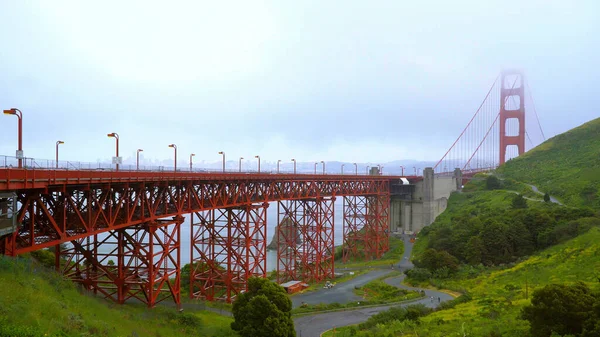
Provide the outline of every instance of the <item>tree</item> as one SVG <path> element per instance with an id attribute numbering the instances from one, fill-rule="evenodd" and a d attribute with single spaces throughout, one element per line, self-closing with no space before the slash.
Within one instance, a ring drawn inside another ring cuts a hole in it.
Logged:
<path id="1" fill-rule="evenodd" d="M 239 333 L 242 337 L 262 336 L 285 337 L 296 337 L 293 321 L 291 315 L 292 303 L 283 288 L 267 279 L 259 278 L 248 278 L 248 291 L 237 296 L 232 309 L 235 321 L 231 323 L 231 328 Z"/>
<path id="2" fill-rule="evenodd" d="M 550 202 L 550 197 L 548 193 L 545 193 L 543 199 L 546 203 Z"/>
<path id="3" fill-rule="evenodd" d="M 533 294 L 531 305 L 523 308 L 521 314 L 522 318 L 530 322 L 530 331 L 532 336 L 537 337 L 544 337 L 551 336 L 552 332 L 562 335 L 578 335 L 582 333 L 584 324 L 588 324 L 589 320 L 593 318 L 593 311 L 596 300 L 595 296 L 584 283 L 580 282 L 573 285 L 553 284 L 548 285 L 541 289 L 536 290 Z M 591 329 L 595 328 L 590 325 Z"/>
<path id="4" fill-rule="evenodd" d="M 527 208 L 527 202 L 525 198 L 521 195 L 520 194 L 516 194 L 513 199 L 512 202 L 512 208 L 516 209 L 520 209 Z"/>
<path id="5" fill-rule="evenodd" d="M 492 175 L 491 175 L 486 178 L 486 187 L 488 190 L 492 190 L 499 189 L 501 186 L 500 181 L 496 176 Z"/>
<path id="6" fill-rule="evenodd" d="M 435 273 L 438 270 L 444 268 L 444 267 L 448 269 L 449 273 L 453 273 L 457 271 L 459 263 L 458 259 L 446 251 L 438 251 L 432 248 L 428 248 L 422 255 L 420 260 L 416 266 L 428 269 L 431 273 Z"/>

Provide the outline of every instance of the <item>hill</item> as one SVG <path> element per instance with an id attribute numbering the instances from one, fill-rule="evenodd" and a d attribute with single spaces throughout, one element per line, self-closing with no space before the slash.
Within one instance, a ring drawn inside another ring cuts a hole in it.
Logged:
<path id="1" fill-rule="evenodd" d="M 558 198 L 566 204 L 573 206 L 585 206 L 600 209 L 600 117 L 550 139 L 519 157 L 509 161 L 498 169 L 497 173 L 505 177 L 532 184 Z"/>
<path id="2" fill-rule="evenodd" d="M 143 305 L 128 304 L 118 305 L 82 292 L 78 287 L 58 274 L 45 269 L 29 258 L 12 258 L 0 256 L 0 336 L 20 337 L 55 336 L 188 336 L 236 336 L 228 326 L 233 319 L 206 311 L 186 310 L 180 313 L 173 307 L 159 306 L 149 310 Z"/>

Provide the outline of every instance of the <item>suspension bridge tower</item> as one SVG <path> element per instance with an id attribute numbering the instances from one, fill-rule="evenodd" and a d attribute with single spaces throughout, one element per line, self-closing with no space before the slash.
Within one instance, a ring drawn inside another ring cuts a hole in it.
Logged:
<path id="1" fill-rule="evenodd" d="M 515 70 L 502 71 L 501 78 L 500 106 L 499 119 L 500 124 L 499 127 L 500 152 L 499 165 L 505 164 L 507 147 L 511 145 L 517 146 L 519 156 L 525 152 L 525 121 L 524 82 L 524 77 L 522 72 Z M 507 135 L 507 120 L 516 119 L 518 123 L 518 128 L 509 128 L 519 132 L 516 134 Z"/>

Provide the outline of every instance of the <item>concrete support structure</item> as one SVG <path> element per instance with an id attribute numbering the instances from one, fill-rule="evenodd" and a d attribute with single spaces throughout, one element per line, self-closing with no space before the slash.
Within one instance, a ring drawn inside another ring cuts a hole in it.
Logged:
<path id="1" fill-rule="evenodd" d="M 446 209 L 449 196 L 454 191 L 460 190 L 463 184 L 461 171 L 457 168 L 451 176 L 447 175 L 436 175 L 431 167 L 423 169 L 423 180 L 416 183 L 412 189 L 405 188 L 405 193 L 400 192 L 392 193 L 390 208 L 390 230 L 393 232 L 418 232 L 424 227 L 430 224 Z"/>

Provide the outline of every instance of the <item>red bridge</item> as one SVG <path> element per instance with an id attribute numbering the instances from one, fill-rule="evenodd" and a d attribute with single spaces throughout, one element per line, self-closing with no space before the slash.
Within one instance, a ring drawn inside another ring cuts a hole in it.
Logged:
<path id="1" fill-rule="evenodd" d="M 389 248 L 390 222 L 390 200 L 402 184 L 399 176 L 383 176 L 376 167 L 367 175 L 349 174 L 283 174 L 170 171 L 108 170 L 56 168 L 41 167 L 25 158 L 0 164 L 0 252 L 12 256 L 49 247 L 55 252 L 55 267 L 69 278 L 95 292 L 120 303 L 135 298 L 150 306 L 169 298 L 180 304 L 181 266 L 181 234 L 191 237 L 190 297 L 231 300 L 245 288 L 247 279 L 252 276 L 266 277 L 267 223 L 266 211 L 270 202 L 277 202 L 278 228 L 277 275 L 280 282 L 294 279 L 315 282 L 334 277 L 334 200 L 343 197 L 344 259 L 360 254 L 368 259 L 381 257 Z M 465 130 L 434 168 L 440 175 L 459 167 L 468 173 L 495 167 L 505 159 L 507 145 L 516 144 L 519 155 L 525 151 L 524 82 L 520 73 L 508 72 L 502 75 L 500 85 L 497 80 Z M 499 118 L 503 125 L 506 118 L 517 118 L 517 136 L 509 136 L 505 127 L 501 127 L 503 134 L 492 132 Z M 190 216 L 191 232 L 181 233 L 185 214 Z M 501 85 L 512 74 L 518 78 L 508 90 Z M 17 115 L 21 121 L 20 110 L 4 110 L 8 115 Z M 520 103 L 510 108 L 507 102 L 516 96 Z M 411 185 L 424 178 L 409 175 Z M 500 109 L 488 102 L 499 97 Z M 491 125 L 484 125 L 478 118 L 493 121 Z"/>

